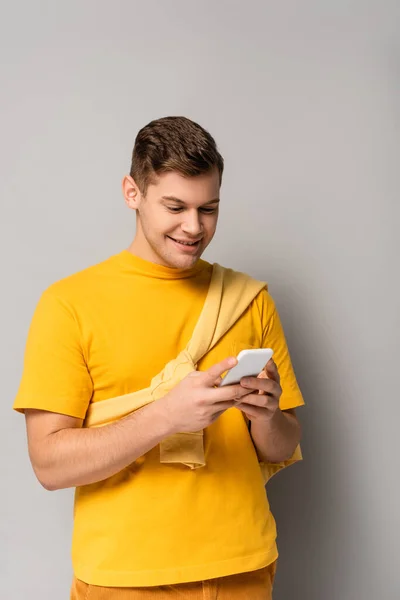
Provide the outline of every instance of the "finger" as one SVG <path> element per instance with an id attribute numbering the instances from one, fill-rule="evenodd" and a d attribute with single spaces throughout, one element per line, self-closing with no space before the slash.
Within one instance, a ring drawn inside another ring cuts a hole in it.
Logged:
<path id="1" fill-rule="evenodd" d="M 250 394 L 245 397 L 243 397 L 237 405 L 249 407 L 247 406 L 254 406 L 262 408 L 271 410 L 276 408 L 279 406 L 279 402 L 277 398 L 272 396 L 255 394 Z"/>
<path id="2" fill-rule="evenodd" d="M 264 418 L 266 417 L 265 413 L 265 409 L 264 409 L 257 407 L 248 406 L 240 405 L 236 405 L 236 408 L 246 415 L 249 419 Z"/>
<path id="3" fill-rule="evenodd" d="M 282 392 L 280 385 L 272 379 L 268 379 L 257 377 L 246 377 L 241 380 L 240 384 L 244 387 L 249 389 L 258 390 L 266 394 L 279 396 Z"/>
<path id="4" fill-rule="evenodd" d="M 266 373 L 264 369 L 257 377 L 257 378 L 262 379 L 269 379 L 267 374 Z M 259 391 L 259 394 L 264 394 L 264 392 L 263 391 Z"/>
<path id="5" fill-rule="evenodd" d="M 257 378 L 264 379 L 268 379 L 268 376 L 266 372 L 265 371 L 265 370 L 262 370 L 258 376 L 257 374 Z M 265 369 L 265 367 L 263 368 Z"/>
<path id="6" fill-rule="evenodd" d="M 273 359 L 271 358 L 268 362 L 264 368 L 265 371 L 268 377 L 273 380 L 279 384 L 280 384 L 280 377 L 278 369 Z"/>
<path id="7" fill-rule="evenodd" d="M 237 401 L 246 396 L 252 393 L 252 389 L 247 389 L 239 384 L 225 386 L 217 388 L 214 388 L 212 394 L 210 394 L 210 402 L 214 403 L 226 401 Z"/>
<path id="8" fill-rule="evenodd" d="M 238 361 L 235 357 L 229 357 L 214 365 L 204 372 L 204 377 L 207 384 L 211 386 L 215 385 L 216 383 L 222 375 L 222 374 L 231 369 L 236 365 Z"/>

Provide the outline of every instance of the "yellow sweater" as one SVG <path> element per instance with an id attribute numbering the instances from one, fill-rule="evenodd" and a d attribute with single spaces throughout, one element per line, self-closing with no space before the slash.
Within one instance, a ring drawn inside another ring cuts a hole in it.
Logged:
<path id="1" fill-rule="evenodd" d="M 280 321 L 272 299 L 263 285 L 258 283 L 260 291 L 225 334 L 215 333 L 215 344 L 199 360 L 190 343 L 205 302 L 213 268 L 203 260 L 189 271 L 173 270 L 146 262 L 124 251 L 104 262 L 54 284 L 43 295 L 35 311 L 27 342 L 23 377 L 14 407 L 21 412 L 29 406 L 89 419 L 96 413 L 95 404 L 106 406 L 107 400 L 149 388 L 155 375 L 187 348 L 191 348 L 190 360 L 201 370 L 247 347 L 273 347 L 283 390 L 281 405 L 283 409 L 299 406 L 303 401 L 295 379 Z M 192 470 L 181 464 L 161 463 L 159 446 L 119 473 L 105 481 L 78 488 L 76 492 L 73 546 L 73 566 L 77 577 L 93 585 L 118 586 L 151 586 L 206 579 L 261 568 L 277 558 L 275 525 L 264 490 L 264 479 L 242 412 L 231 408 L 204 432 L 204 467 Z M 228 277 L 242 277 L 222 270 Z"/>

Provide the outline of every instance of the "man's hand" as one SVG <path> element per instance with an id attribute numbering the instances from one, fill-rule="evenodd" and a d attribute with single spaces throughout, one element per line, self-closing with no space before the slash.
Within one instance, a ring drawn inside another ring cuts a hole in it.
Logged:
<path id="1" fill-rule="evenodd" d="M 220 388 L 215 387 L 220 383 L 222 374 L 237 364 L 237 359 L 231 358 L 223 361 L 204 372 L 193 372 L 185 378 L 170 392 L 160 400 L 151 403 L 121 419 L 100 427 L 82 428 L 82 419 L 40 410 L 26 410 L 29 448 L 32 464 L 39 480 L 45 488 L 51 490 L 86 485 L 107 479 L 131 464 L 173 433 L 182 432 L 195 432 L 209 425 L 222 413 L 235 404 L 234 400 L 250 393 L 239 384 Z"/>
<path id="2" fill-rule="evenodd" d="M 252 392 L 239 384 L 222 387 L 217 387 L 221 381 L 221 376 L 224 372 L 229 370 L 237 364 L 237 359 L 232 357 L 226 359 L 203 372 L 199 371 L 193 371 L 177 384 L 173 390 L 157 401 L 163 407 L 165 419 L 169 422 L 172 433 L 185 432 L 193 432 L 201 430 L 208 426 L 226 410 L 236 405 L 238 400 Z"/>
<path id="3" fill-rule="evenodd" d="M 240 383 L 242 387 L 250 392 L 243 400 L 235 405 L 238 408 L 247 416 L 250 421 L 267 421 L 271 420 L 279 409 L 279 401 L 282 394 L 282 389 L 280 385 L 280 378 L 278 370 L 274 361 L 271 358 L 262 372 L 256 377 L 243 378 Z"/>
<path id="4" fill-rule="evenodd" d="M 301 428 L 294 411 L 280 411 L 279 402 L 282 392 L 278 370 L 272 358 L 258 377 L 244 378 L 240 381 L 243 388 L 252 392 L 236 405 L 248 418 L 251 422 L 250 433 L 260 461 L 276 463 L 290 459 L 301 438 Z"/>

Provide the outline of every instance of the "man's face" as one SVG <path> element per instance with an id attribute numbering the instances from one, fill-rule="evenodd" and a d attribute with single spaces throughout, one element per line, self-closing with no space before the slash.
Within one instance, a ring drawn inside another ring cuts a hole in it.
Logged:
<path id="1" fill-rule="evenodd" d="M 211 172 L 194 177 L 184 177 L 176 172 L 170 172 L 159 175 L 154 183 L 149 185 L 144 197 L 134 184 L 135 197 L 130 201 L 127 196 L 127 187 L 130 181 L 134 185 L 132 178 L 124 178 L 124 192 L 128 205 L 137 211 L 137 227 L 136 236 L 131 248 L 132 252 L 149 261 L 173 268 L 188 269 L 196 263 L 213 238 L 217 226 L 220 180 L 217 168 Z"/>

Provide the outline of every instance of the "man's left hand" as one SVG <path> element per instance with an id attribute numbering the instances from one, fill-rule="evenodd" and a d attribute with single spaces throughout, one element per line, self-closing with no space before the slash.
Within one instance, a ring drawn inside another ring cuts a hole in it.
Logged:
<path id="1" fill-rule="evenodd" d="M 254 391 L 244 397 L 236 406 L 239 409 L 247 416 L 250 421 L 270 421 L 279 410 L 279 401 L 282 394 L 282 389 L 280 385 L 280 376 L 276 364 L 271 358 L 262 372 L 256 377 L 246 377 L 241 380 L 241 385 L 246 388 Z"/>

